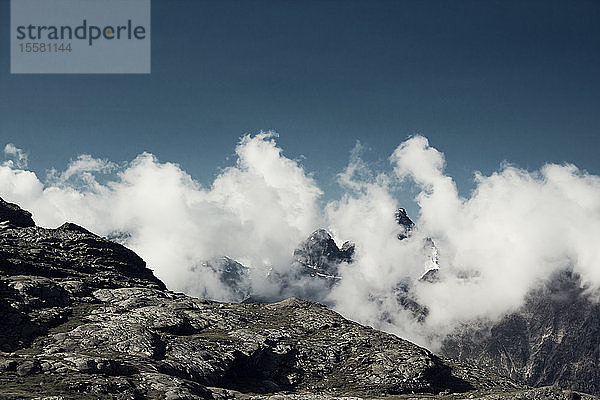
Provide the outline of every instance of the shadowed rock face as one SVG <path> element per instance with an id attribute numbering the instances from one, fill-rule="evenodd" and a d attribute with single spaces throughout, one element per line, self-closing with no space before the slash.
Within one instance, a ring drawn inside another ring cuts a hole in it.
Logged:
<path id="1" fill-rule="evenodd" d="M 472 365 L 447 361 L 407 341 L 354 323 L 316 303 L 292 299 L 272 304 L 227 304 L 198 299 L 168 291 L 137 255 L 124 247 L 99 237 L 76 225 L 66 224 L 57 229 L 6 227 L 0 234 L 0 399 L 58 398 L 63 399 L 210 399 L 257 398 L 302 399 L 325 399 L 343 395 L 371 397 L 391 394 L 440 393 L 436 398 L 458 398 L 443 393 L 472 391 L 459 397 L 544 399 L 565 399 L 565 393 L 557 388 L 531 390 Z"/>
<path id="2" fill-rule="evenodd" d="M 414 227 L 414 223 L 408 216 L 404 208 L 398 208 L 395 213 L 395 220 L 397 224 L 403 228 L 403 231 L 397 235 L 398 239 L 402 240 L 410 236 Z"/>
<path id="3" fill-rule="evenodd" d="M 503 374 L 535 386 L 554 384 L 596 394 L 600 393 L 600 306 L 582 287 L 579 276 L 568 271 L 564 271 L 557 274 L 540 288 L 531 292 L 523 306 L 518 310 L 505 316 L 497 323 L 483 322 L 477 325 L 468 325 L 447 339 L 442 350 L 444 354 L 465 362 L 484 363 Z"/>
<path id="4" fill-rule="evenodd" d="M 0 198 L 0 223 L 9 224 L 15 227 L 27 227 L 36 226 L 32 218 L 32 214 L 27 211 L 21 209 L 17 204 L 9 203 Z"/>
<path id="5" fill-rule="evenodd" d="M 314 232 L 304 241 L 299 244 L 298 248 L 294 251 L 295 265 L 299 268 L 303 268 L 306 274 L 327 279 L 334 279 L 338 277 L 338 265 L 343 262 L 348 263 L 352 262 L 352 257 L 354 253 L 354 245 L 350 242 L 345 242 L 340 250 L 327 230 L 319 229 Z"/>

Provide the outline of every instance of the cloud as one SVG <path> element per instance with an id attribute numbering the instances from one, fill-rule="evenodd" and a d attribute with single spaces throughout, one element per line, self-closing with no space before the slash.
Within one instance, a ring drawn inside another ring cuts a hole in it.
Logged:
<path id="1" fill-rule="evenodd" d="M 44 183 L 32 172 L 7 164 L 0 167 L 0 194 L 8 200 L 14 201 L 33 212 L 36 222 L 43 226 L 57 226 L 66 221 L 78 223 L 101 235 L 127 232 L 127 245 L 139 253 L 170 288 L 196 294 L 208 294 L 214 299 L 231 300 L 231 292 L 211 272 L 199 267 L 207 259 L 227 255 L 252 268 L 255 288 L 259 292 L 275 291 L 264 278 L 270 270 L 288 268 L 294 247 L 309 232 L 323 224 L 316 203 L 322 192 L 297 162 L 284 157 L 275 142 L 273 133 L 261 133 L 252 137 L 244 136 L 236 148 L 237 161 L 235 165 L 225 169 L 215 180 L 210 188 L 205 188 L 174 163 L 159 161 L 153 154 L 143 153 L 124 166 L 82 154 L 61 172 L 51 171 Z"/>
<path id="2" fill-rule="evenodd" d="M 392 332 L 434 349 L 438 340 L 458 322 L 481 318 L 495 318 L 520 305 L 526 293 L 562 268 L 573 268 L 593 291 L 600 289 L 600 250 L 596 244 L 600 234 L 600 178 L 570 165 L 546 164 L 536 171 L 528 171 L 506 164 L 488 176 L 474 174 L 475 190 L 461 197 L 452 178 L 444 173 L 444 154 L 431 146 L 423 136 L 410 137 L 391 152 L 389 169 L 373 170 L 361 158 L 362 146 L 359 142 L 351 154 L 348 167 L 337 176 L 344 194 L 321 207 L 322 192 L 310 174 L 298 162 L 284 156 L 274 133 L 262 133 L 243 137 L 237 145 L 235 163 L 222 171 L 208 188 L 201 185 L 175 163 L 159 161 L 153 154 L 143 153 L 124 165 L 82 154 L 61 171 L 51 171 L 43 182 L 23 164 L 13 161 L 0 164 L 0 196 L 31 210 L 38 225 L 55 227 L 68 220 L 85 226 L 98 234 L 118 236 L 142 256 L 171 289 L 221 300 L 239 300 L 239 294 L 202 263 L 226 255 L 248 267 L 242 283 L 261 296 L 276 296 L 281 289 L 275 276 L 292 274 L 291 259 L 295 246 L 317 228 L 326 227 L 339 244 L 348 239 L 356 244 L 355 263 L 340 266 L 341 283 L 330 292 L 322 292 L 323 300 L 349 318 Z M 415 191 L 419 214 L 412 217 L 416 224 L 412 237 L 401 241 L 396 238 L 401 228 L 394 222 L 394 211 L 399 205 L 394 193 L 408 186 Z M 439 252 L 441 282 L 433 284 L 417 281 L 431 264 L 424 240 L 432 238 Z M 404 293 L 430 311 L 424 322 L 417 322 L 412 312 L 398 302 L 398 295 Z M 22 151 L 8 145 L 5 154 L 18 160 Z M 298 281 L 285 294 L 290 294 L 305 281 Z M 326 290 L 316 284 L 311 290 Z"/>
<path id="3" fill-rule="evenodd" d="M 359 251 L 363 251 L 358 268 L 362 280 L 341 285 L 336 299 L 341 303 L 354 292 L 365 291 L 365 284 L 370 287 L 366 292 L 385 291 L 386 284 L 418 277 L 425 258 L 418 245 L 427 237 L 432 237 L 439 251 L 442 282 L 437 284 L 414 282 L 412 295 L 430 310 L 425 326 L 415 328 L 405 317 L 386 329 L 398 332 L 426 344 L 423 340 L 434 332 L 445 333 L 457 322 L 479 318 L 496 318 L 521 304 L 528 291 L 562 268 L 573 268 L 594 291 L 600 287 L 600 252 L 595 244 L 600 235 L 600 178 L 581 171 L 573 165 L 546 164 L 533 173 L 507 164 L 489 176 L 475 174 L 476 189 L 466 198 L 459 197 L 453 178 L 444 174 L 445 159 L 442 153 L 429 146 L 427 138 L 416 136 L 402 143 L 390 157 L 394 176 L 400 181 L 409 179 L 420 189 L 416 199 L 420 212 L 416 224 L 416 235 L 398 245 L 388 241 L 391 227 L 371 210 L 392 208 L 393 199 L 385 197 L 386 187 L 378 185 L 366 193 L 338 204 L 336 214 L 351 215 L 358 208 L 363 219 L 356 232 Z M 362 236 L 360 231 L 367 226 L 378 226 Z M 394 315 L 403 316 L 404 310 L 394 310 Z M 393 296 L 388 289 L 384 298 Z M 355 228 L 346 227 L 347 235 Z M 380 248 L 372 242 L 386 244 Z"/>
<path id="4" fill-rule="evenodd" d="M 48 183 L 55 186 L 74 186 L 79 185 L 81 189 L 95 191 L 101 187 L 96 180 L 94 173 L 100 173 L 104 174 L 109 173 L 117 169 L 117 164 L 106 160 L 94 158 L 90 155 L 79 155 L 75 161 L 70 162 L 66 170 L 60 173 L 53 169 L 49 171 L 47 179 Z"/>
<path id="5" fill-rule="evenodd" d="M 28 156 L 22 149 L 18 148 L 13 144 L 7 144 L 4 149 L 5 155 L 12 159 L 5 162 L 10 164 L 7 165 L 13 165 L 19 168 L 23 168 L 27 167 L 28 163 Z"/>
<path id="6" fill-rule="evenodd" d="M 377 174 L 362 170 L 368 167 L 353 153 L 349 166 L 340 176 L 343 186 L 350 188 L 339 201 L 331 202 L 326 210 L 329 227 L 339 238 L 356 241 L 357 261 L 344 270 L 342 282 L 331 294 L 330 299 L 340 311 L 361 321 L 389 331 L 435 349 L 441 338 L 459 322 L 483 318 L 496 318 L 520 305 L 529 291 L 551 277 L 555 271 L 567 268 L 579 273 L 590 290 L 600 289 L 600 251 L 595 243 L 600 236 L 600 177 L 589 174 L 572 165 L 546 164 L 537 171 L 528 171 L 509 165 L 503 165 L 489 177 L 478 173 L 474 174 L 475 190 L 466 197 L 461 197 L 452 178 L 444 174 L 445 160 L 443 153 L 430 146 L 426 138 L 417 135 L 401 143 L 390 156 L 391 170 Z M 398 204 L 392 195 L 394 186 L 403 182 L 417 188 L 415 200 L 419 208 L 413 237 L 402 241 L 395 240 L 396 227 L 391 216 Z M 439 252 L 441 282 L 434 284 L 417 281 L 430 264 L 424 241 L 432 237 Z M 401 287 L 407 288 L 409 296 L 428 309 L 429 313 L 423 324 L 415 323 L 414 315 L 396 300 Z"/>

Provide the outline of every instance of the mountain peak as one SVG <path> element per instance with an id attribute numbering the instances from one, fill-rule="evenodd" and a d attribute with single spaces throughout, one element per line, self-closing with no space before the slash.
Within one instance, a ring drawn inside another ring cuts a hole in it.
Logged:
<path id="1" fill-rule="evenodd" d="M 0 197 L 0 223 L 14 227 L 32 227 L 36 225 L 32 218 L 32 214 L 29 212 L 20 208 L 18 205 L 11 203 L 7 202 Z"/>
<path id="2" fill-rule="evenodd" d="M 402 227 L 404 231 L 397 235 L 398 239 L 402 240 L 406 238 L 410 235 L 415 224 L 408 216 L 404 208 L 398 208 L 395 213 L 395 217 L 396 223 Z"/>
<path id="3" fill-rule="evenodd" d="M 337 267 L 340 262 L 351 263 L 355 248 L 354 244 L 350 242 L 344 242 L 341 249 L 337 245 L 328 231 L 324 229 L 316 229 L 306 240 L 302 242 L 294 252 L 294 256 L 297 262 L 303 266 L 322 274 L 333 277 L 338 275 Z"/>

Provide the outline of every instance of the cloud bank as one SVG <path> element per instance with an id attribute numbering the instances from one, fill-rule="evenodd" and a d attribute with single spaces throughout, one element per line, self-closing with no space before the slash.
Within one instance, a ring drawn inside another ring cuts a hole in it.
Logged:
<path id="1" fill-rule="evenodd" d="M 27 155 L 13 144 L 5 146 L 6 161 L 0 165 L 0 196 L 31 211 L 38 225 L 53 227 L 71 220 L 99 234 L 119 238 L 141 255 L 169 288 L 212 299 L 233 300 L 236 293 L 211 270 L 201 267 L 205 261 L 227 255 L 249 268 L 244 284 L 266 298 L 280 292 L 273 275 L 290 273 L 293 249 L 315 229 L 325 226 L 339 243 L 349 239 L 356 244 L 355 262 L 341 267 L 342 281 L 322 298 L 345 316 L 406 337 L 435 349 L 437 339 L 457 323 L 478 318 L 496 318 L 521 304 L 527 292 L 561 269 L 570 268 L 581 275 L 584 283 L 596 291 L 600 286 L 600 178 L 570 165 L 546 164 L 536 171 L 528 171 L 506 164 L 489 176 L 475 173 L 475 189 L 467 197 L 461 197 L 452 178 L 444 174 L 444 154 L 430 146 L 426 138 L 416 135 L 399 144 L 389 158 L 390 165 L 386 171 L 371 171 L 361 159 L 359 147 L 351 155 L 348 167 L 338 175 L 343 196 L 321 207 L 322 190 L 298 162 L 284 156 L 273 132 L 243 137 L 236 147 L 237 162 L 221 172 L 209 188 L 202 186 L 176 164 L 162 161 L 146 152 L 124 165 L 82 154 L 62 171 L 51 170 L 44 181 L 27 169 Z M 396 236 L 400 229 L 394 220 L 394 210 L 400 206 L 392 194 L 402 185 L 419 188 L 415 200 L 420 210 L 412 237 L 399 241 Z M 426 238 L 432 238 L 438 248 L 441 280 L 435 284 L 417 281 L 431 264 L 423 245 Z M 408 288 L 413 299 L 430 310 L 425 322 L 419 322 L 397 300 L 398 288 Z"/>

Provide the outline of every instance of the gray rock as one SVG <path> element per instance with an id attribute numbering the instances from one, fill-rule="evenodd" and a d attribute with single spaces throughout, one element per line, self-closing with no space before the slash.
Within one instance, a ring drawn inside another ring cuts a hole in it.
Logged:
<path id="1" fill-rule="evenodd" d="M 447 356 L 469 363 L 485 364 L 502 374 L 534 386 L 557 384 L 563 387 L 595 394 L 600 394 L 600 371 L 597 367 L 600 363 L 600 306 L 582 284 L 579 276 L 566 270 L 557 274 L 549 281 L 529 294 L 525 303 L 520 309 L 506 315 L 497 322 L 481 321 L 476 324 L 466 324 L 445 340 L 441 351 Z"/>
<path id="2" fill-rule="evenodd" d="M 404 208 L 398 208 L 395 213 L 395 220 L 398 225 L 402 228 L 402 232 L 398 233 L 397 237 L 400 241 L 410 236 L 415 225 L 413 221 L 409 218 Z"/>
<path id="3" fill-rule="evenodd" d="M 351 263 L 355 247 L 351 242 L 344 242 L 340 250 L 327 230 L 319 229 L 314 232 L 304 241 L 299 244 L 298 248 L 294 251 L 295 265 L 299 268 L 303 269 L 304 274 L 334 281 L 338 276 L 338 265 L 343 262 L 347 263 Z"/>
<path id="4" fill-rule="evenodd" d="M 7 221 L 10 226 L 17 227 L 31 227 L 35 226 L 35 222 L 33 221 L 31 213 L 22 209 L 18 205 L 11 203 L 9 203 L 0 198 L 0 222 L 5 222 Z"/>

